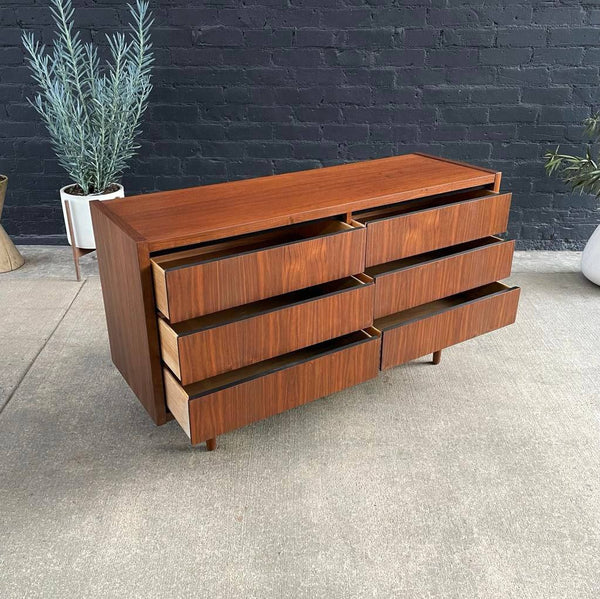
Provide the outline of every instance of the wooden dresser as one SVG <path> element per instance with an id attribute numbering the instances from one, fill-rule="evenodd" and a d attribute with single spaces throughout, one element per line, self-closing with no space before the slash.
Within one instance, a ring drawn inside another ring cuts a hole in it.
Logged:
<path id="1" fill-rule="evenodd" d="M 380 371 L 432 353 L 437 364 L 442 349 L 515 321 L 520 289 L 496 282 L 510 275 L 514 243 L 494 236 L 506 230 L 512 194 L 500 192 L 501 173 L 421 154 L 408 155 L 289 174 L 91 203 L 112 360 L 155 422 L 162 425 L 174 416 L 194 444 L 206 441 L 209 449 L 215 449 L 218 435 L 376 377 Z"/>

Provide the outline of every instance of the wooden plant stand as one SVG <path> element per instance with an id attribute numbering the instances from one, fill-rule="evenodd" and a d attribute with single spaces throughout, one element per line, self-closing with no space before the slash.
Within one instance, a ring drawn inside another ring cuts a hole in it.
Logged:
<path id="1" fill-rule="evenodd" d="M 378 376 L 378 372 L 432 353 L 432 364 L 440 364 L 442 349 L 510 324 L 515 321 L 520 289 L 496 282 L 510 275 L 514 243 L 495 236 L 506 230 L 512 194 L 500 192 L 501 173 L 418 153 L 391 158 L 263 178 L 91 203 L 112 359 L 157 425 L 175 418 L 194 444 L 206 442 L 208 451 L 217 448 L 217 436 Z M 77 273 L 80 251 L 74 248 Z"/>

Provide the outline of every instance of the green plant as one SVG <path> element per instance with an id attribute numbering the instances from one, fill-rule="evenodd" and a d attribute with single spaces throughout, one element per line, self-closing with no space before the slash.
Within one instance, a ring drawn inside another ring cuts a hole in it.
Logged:
<path id="1" fill-rule="evenodd" d="M 553 152 L 547 152 L 544 157 L 546 161 L 545 167 L 549 175 L 556 172 L 562 180 L 575 190 L 600 196 L 600 158 L 594 158 L 590 147 L 588 147 L 584 156 L 573 156 L 559 153 L 559 147 Z M 600 136 L 600 115 L 596 115 L 584 121 L 586 135 L 590 137 L 592 143 L 597 141 Z"/>
<path id="2" fill-rule="evenodd" d="M 30 102 L 41 116 L 48 129 L 53 147 L 60 163 L 83 194 L 101 193 L 119 180 L 128 162 L 140 146 L 135 142 L 140 132 L 140 123 L 151 89 L 150 77 L 153 58 L 149 32 L 153 22 L 147 1 L 137 0 L 135 6 L 128 5 L 131 16 L 129 37 L 122 33 L 106 35 L 112 60 L 102 67 L 96 46 L 90 43 L 82 43 L 78 32 L 74 32 L 72 0 L 50 0 L 50 9 L 58 31 L 51 51 L 36 41 L 32 33 L 24 33 L 22 38 L 27 54 L 27 59 L 40 93 Z"/>

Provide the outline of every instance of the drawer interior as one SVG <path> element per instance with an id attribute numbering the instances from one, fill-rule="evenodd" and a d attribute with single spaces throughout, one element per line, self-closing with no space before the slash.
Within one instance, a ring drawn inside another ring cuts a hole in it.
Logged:
<path id="1" fill-rule="evenodd" d="M 302 303 L 317 300 L 332 295 L 364 287 L 374 283 L 371 278 L 362 273 L 352 276 L 270 298 L 213 313 L 196 318 L 168 325 L 179 336 L 188 335 L 212 328 L 254 317 Z"/>
<path id="2" fill-rule="evenodd" d="M 480 188 L 464 191 L 447 193 L 405 202 L 381 208 L 373 209 L 355 213 L 354 218 L 358 221 L 366 224 L 370 222 L 404 215 L 408 213 L 429 210 L 453 204 L 498 196 L 499 194 L 489 190 Z"/>
<path id="3" fill-rule="evenodd" d="M 359 331 L 277 357 L 255 364 L 229 372 L 185 386 L 184 390 L 189 399 L 201 397 L 279 370 L 285 369 L 301 363 L 309 361 L 330 353 L 342 350 L 355 345 L 366 342 L 378 336 L 378 332 L 373 329 Z"/>
<path id="4" fill-rule="evenodd" d="M 506 242 L 498 236 L 489 236 L 480 239 L 441 249 L 436 250 L 422 254 L 377 265 L 370 267 L 365 271 L 368 276 L 373 277 L 403 269 L 421 265 L 433 261 L 438 260 L 468 252 L 474 251 Z"/>
<path id="5" fill-rule="evenodd" d="M 515 288 L 511 287 L 499 282 L 495 282 L 474 289 L 428 303 L 400 312 L 383 317 L 375 320 L 374 327 L 379 330 L 384 330 L 407 324 L 410 322 L 427 318 L 449 309 L 485 298 L 496 294 L 508 292 Z"/>
<path id="6" fill-rule="evenodd" d="M 350 224 L 334 219 L 325 219 L 317 221 L 288 226 L 257 234 L 251 234 L 221 242 L 207 244 L 187 249 L 154 256 L 152 258 L 152 262 L 163 270 L 167 270 L 204 263 L 246 253 L 263 250 L 278 246 L 330 235 L 348 231 L 362 225 L 358 223 Z"/>

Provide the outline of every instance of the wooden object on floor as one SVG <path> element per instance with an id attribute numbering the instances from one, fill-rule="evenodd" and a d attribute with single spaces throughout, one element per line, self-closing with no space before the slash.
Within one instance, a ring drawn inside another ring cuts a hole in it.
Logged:
<path id="1" fill-rule="evenodd" d="M 156 423 L 161 424 L 174 417 L 194 444 L 206 441 L 208 450 L 214 450 L 219 435 L 375 377 L 378 370 L 432 353 L 434 363 L 439 363 L 443 348 L 515 321 L 519 291 L 494 282 L 509 275 L 514 244 L 493 236 L 506 229 L 511 194 L 500 192 L 500 173 L 423 154 L 409 155 L 263 178 L 91 203 L 112 359 Z"/>
<path id="2" fill-rule="evenodd" d="M 442 351 L 440 350 L 438 351 L 433 352 L 432 360 L 432 364 L 437 365 L 441 362 Z"/>
<path id="3" fill-rule="evenodd" d="M 13 271 L 19 268 L 24 264 L 24 260 L 0 222 L 0 273 Z M 0 175 L 0 221 L 2 216 L 8 181 L 8 177 L 4 175 Z"/>

